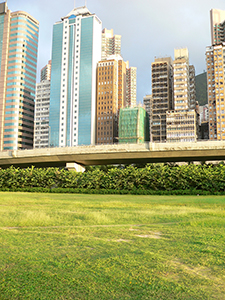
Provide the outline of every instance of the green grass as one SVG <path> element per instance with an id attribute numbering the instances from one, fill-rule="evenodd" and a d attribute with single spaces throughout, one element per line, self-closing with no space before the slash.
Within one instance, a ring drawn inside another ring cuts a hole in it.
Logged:
<path id="1" fill-rule="evenodd" d="M 225 299 L 225 196 L 142 196 L 120 195 L 87 195 L 53 194 L 0 193 L 0 299 L 107 299 L 211 299 Z"/>

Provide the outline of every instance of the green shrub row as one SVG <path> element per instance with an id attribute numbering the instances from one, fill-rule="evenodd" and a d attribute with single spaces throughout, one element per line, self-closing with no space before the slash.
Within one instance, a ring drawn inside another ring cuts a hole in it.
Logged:
<path id="1" fill-rule="evenodd" d="M 32 188 L 16 188 L 12 189 L 8 188 L 1 188 L 0 191 L 5 192 L 15 192 L 48 193 L 59 193 L 80 194 L 91 194 L 108 195 L 112 194 L 127 195 L 199 195 L 197 196 L 204 195 L 225 195 L 225 191 L 223 192 L 219 192 L 213 191 L 215 192 L 197 190 L 193 189 L 194 190 L 168 190 L 170 191 L 162 190 L 164 191 L 156 190 L 142 190 L 138 189 L 128 190 L 123 190 L 95 189 L 84 189 L 62 188 L 56 188 L 52 189 L 46 188 L 30 187 Z"/>
<path id="2" fill-rule="evenodd" d="M 11 167 L 7 169 L 0 169 L 0 190 L 14 190 L 25 189 L 34 191 L 40 189 L 57 192 L 69 190 L 76 193 L 78 191 L 84 193 L 104 193 L 108 194 L 119 193 L 141 194 L 164 193 L 174 194 L 179 192 L 179 194 L 192 193 L 199 194 L 206 192 L 212 194 L 225 192 L 225 165 L 221 163 L 217 165 L 196 165 L 192 164 L 179 166 L 175 165 L 149 164 L 142 168 L 138 168 L 134 166 L 128 166 L 124 168 L 115 167 L 104 170 L 98 167 L 93 168 L 83 173 L 56 168 L 32 168 L 22 169 Z"/>

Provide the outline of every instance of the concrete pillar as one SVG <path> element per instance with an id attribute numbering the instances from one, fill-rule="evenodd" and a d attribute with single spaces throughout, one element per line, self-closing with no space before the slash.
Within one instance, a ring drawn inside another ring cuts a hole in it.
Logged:
<path id="1" fill-rule="evenodd" d="M 71 163 L 66 163 L 66 169 L 70 170 L 74 170 L 78 172 L 82 172 L 82 174 L 85 170 L 85 167 L 82 166 L 76 163 L 73 163 L 69 162 Z"/>

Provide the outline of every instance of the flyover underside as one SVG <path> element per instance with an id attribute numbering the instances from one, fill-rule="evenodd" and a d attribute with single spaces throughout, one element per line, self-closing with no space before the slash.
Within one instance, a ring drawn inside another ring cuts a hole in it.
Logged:
<path id="1" fill-rule="evenodd" d="M 152 151 L 130 152 L 116 152 L 106 153 L 98 152 L 100 153 L 82 154 L 72 154 L 50 155 L 15 157 L 0 159 L 0 165 L 3 169 L 12 165 L 19 167 L 26 167 L 30 166 L 43 167 L 63 167 L 66 163 L 70 162 L 74 162 L 83 166 L 94 165 L 120 164 L 145 163 L 187 162 L 198 161 L 211 161 L 216 160 L 221 161 L 225 160 L 225 150 L 221 149 L 211 149 L 209 150 L 184 150 L 162 151 Z"/>

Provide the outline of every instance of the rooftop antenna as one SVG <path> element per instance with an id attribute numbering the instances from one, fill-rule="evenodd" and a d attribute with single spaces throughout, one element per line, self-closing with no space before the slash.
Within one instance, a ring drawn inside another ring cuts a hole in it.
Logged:
<path id="1" fill-rule="evenodd" d="M 76 6 L 76 0 L 74 0 L 74 10 Z"/>
<path id="2" fill-rule="evenodd" d="M 85 7 L 87 7 L 87 0 L 85 0 Z"/>

